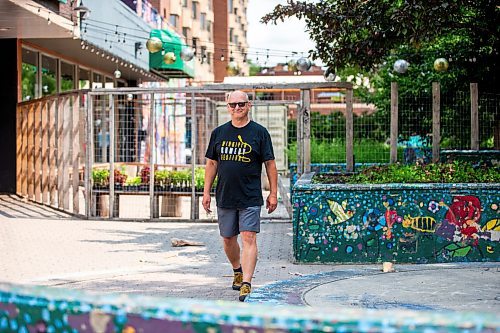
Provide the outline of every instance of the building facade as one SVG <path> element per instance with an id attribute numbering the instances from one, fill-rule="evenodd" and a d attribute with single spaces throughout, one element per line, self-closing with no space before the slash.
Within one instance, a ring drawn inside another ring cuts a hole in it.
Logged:
<path id="1" fill-rule="evenodd" d="M 193 48 L 196 56 L 194 60 L 195 72 L 194 82 L 222 82 L 226 76 L 243 75 L 249 75 L 249 67 L 245 60 L 248 51 L 247 34 L 248 25 L 246 14 L 248 0 L 150 0 L 151 4 L 163 18 L 169 22 L 170 27 L 185 38 L 186 44 Z"/>

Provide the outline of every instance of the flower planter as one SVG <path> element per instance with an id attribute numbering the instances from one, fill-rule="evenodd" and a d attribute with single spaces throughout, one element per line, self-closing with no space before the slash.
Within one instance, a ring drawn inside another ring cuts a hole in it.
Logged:
<path id="1" fill-rule="evenodd" d="M 500 209 L 500 184 L 391 184 L 363 185 L 341 184 L 311 184 L 313 172 L 302 176 L 292 189 L 294 241 L 293 252 L 296 262 L 307 262 L 370 263 L 386 261 L 410 263 L 426 263 L 468 261 L 500 261 Z"/>

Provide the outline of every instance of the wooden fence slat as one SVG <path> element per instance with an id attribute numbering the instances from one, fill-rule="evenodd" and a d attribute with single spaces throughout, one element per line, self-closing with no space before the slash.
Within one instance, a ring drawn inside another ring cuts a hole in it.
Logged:
<path id="1" fill-rule="evenodd" d="M 42 131 L 41 115 L 43 106 L 40 102 L 35 109 L 35 113 L 34 115 L 35 119 L 34 128 L 34 177 L 35 197 L 35 201 L 39 203 L 43 202 L 42 201 L 41 190 L 41 163 L 42 165 L 41 156 L 41 129 Z"/>
<path id="2" fill-rule="evenodd" d="M 354 126 L 353 111 L 353 91 L 351 87 L 346 90 L 346 171 L 351 172 L 355 171 L 354 170 L 354 129 L 353 131 Z"/>
<path id="3" fill-rule="evenodd" d="M 36 106 L 31 104 L 28 113 L 28 118 L 27 141 L 28 139 L 27 146 L 28 150 L 27 151 L 27 173 L 28 199 L 33 201 L 34 197 L 34 157 L 33 159 L 34 153 L 34 115 Z"/>
<path id="4" fill-rule="evenodd" d="M 63 140 L 64 118 L 64 99 L 62 98 L 57 101 L 57 122 L 56 124 L 57 128 L 56 132 L 57 148 L 57 171 L 56 175 L 57 179 L 57 199 L 59 208 L 63 208 L 63 172 Z"/>
<path id="5" fill-rule="evenodd" d="M 22 170 L 22 140 L 23 136 L 22 129 L 22 107 L 17 107 L 16 112 L 16 193 L 21 194 L 21 182 L 22 184 L 21 178 L 23 173 Z"/>
<path id="6" fill-rule="evenodd" d="M 27 167 L 28 163 L 27 161 L 28 155 L 28 113 L 29 107 L 23 106 L 22 108 L 21 106 L 22 127 L 21 133 L 22 137 L 21 162 L 21 168 L 22 172 L 21 177 L 21 196 L 26 197 L 28 192 L 27 187 L 28 189 L 27 181 L 28 171 Z"/>
<path id="7" fill-rule="evenodd" d="M 56 175 L 57 171 L 57 129 L 56 125 L 57 117 L 57 101 L 52 100 L 49 104 L 49 110 L 48 114 L 49 128 L 48 136 L 49 148 L 49 191 L 50 205 L 56 207 L 57 201 L 57 179 Z"/>
<path id="8" fill-rule="evenodd" d="M 398 123 L 398 82 L 391 82 L 391 107 L 390 130 L 390 163 L 397 163 L 397 157 Z"/>
<path id="9" fill-rule="evenodd" d="M 73 213 L 78 214 L 79 212 L 79 162 L 80 150 L 79 121 L 79 110 L 80 102 L 79 95 L 75 95 L 72 99 L 73 99 L 72 112 L 72 129 L 71 133 L 72 151 L 72 189 Z"/>
<path id="10" fill-rule="evenodd" d="M 432 101 L 433 99 L 432 109 L 433 117 L 432 115 L 433 126 L 432 133 L 433 133 L 432 156 L 432 162 L 438 162 L 440 157 L 440 144 L 441 140 L 440 129 L 440 83 L 436 82 L 432 82 Z"/>
<path id="11" fill-rule="evenodd" d="M 41 141 L 42 149 L 41 148 L 42 156 L 42 202 L 46 204 L 50 204 L 49 197 L 49 139 L 48 135 L 49 131 L 49 106 L 50 102 L 48 101 L 43 104 L 41 116 L 42 116 L 42 137 Z"/>
<path id="12" fill-rule="evenodd" d="M 62 174 L 63 188 L 62 186 L 63 204 L 62 208 L 66 211 L 69 211 L 70 204 L 69 203 L 69 196 L 70 184 L 69 175 L 71 155 L 71 139 L 70 137 L 72 128 L 71 119 L 72 109 L 71 98 L 72 97 L 68 96 L 64 98 L 64 107 L 62 111 L 63 113 L 63 127 L 62 131 L 63 135 L 62 142 L 62 159 L 63 165 Z"/>
<path id="13" fill-rule="evenodd" d="M 480 150 L 479 124 L 478 98 L 478 83 L 470 83 L 470 92 L 471 114 L 471 150 Z"/>

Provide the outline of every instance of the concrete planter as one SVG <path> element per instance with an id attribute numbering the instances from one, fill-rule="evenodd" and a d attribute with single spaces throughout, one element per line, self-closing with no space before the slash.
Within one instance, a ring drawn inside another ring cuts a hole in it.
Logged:
<path id="1" fill-rule="evenodd" d="M 335 184 L 311 184 L 314 173 L 302 175 L 293 188 L 292 193 L 294 239 L 294 257 L 297 262 L 340 263 L 369 263 L 391 261 L 405 263 L 426 263 L 468 261 L 500 261 L 500 184 L 387 184 L 365 185 Z"/>

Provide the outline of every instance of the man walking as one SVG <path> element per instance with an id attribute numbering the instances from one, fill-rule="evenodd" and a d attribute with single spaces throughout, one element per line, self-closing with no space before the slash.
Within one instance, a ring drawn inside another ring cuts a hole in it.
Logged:
<path id="1" fill-rule="evenodd" d="M 232 288 L 240 291 L 239 300 L 244 301 L 251 291 L 251 283 L 257 260 L 258 253 L 256 235 L 260 230 L 260 211 L 263 203 L 261 179 L 262 165 L 265 164 L 270 188 L 270 193 L 266 201 L 266 207 L 269 213 L 273 212 L 277 206 L 277 172 L 271 139 L 267 130 L 262 126 L 250 120 L 249 115 L 251 104 L 246 93 L 242 91 L 232 91 L 227 96 L 227 106 L 232 120 L 220 126 L 212 132 L 206 155 L 205 184 L 202 204 L 207 213 L 211 213 L 210 204 L 210 190 L 217 175 L 216 201 L 220 234 L 223 239 L 224 250 L 229 261 L 233 267 L 234 277 Z M 241 255 L 237 234 L 241 234 L 242 246 Z"/>

